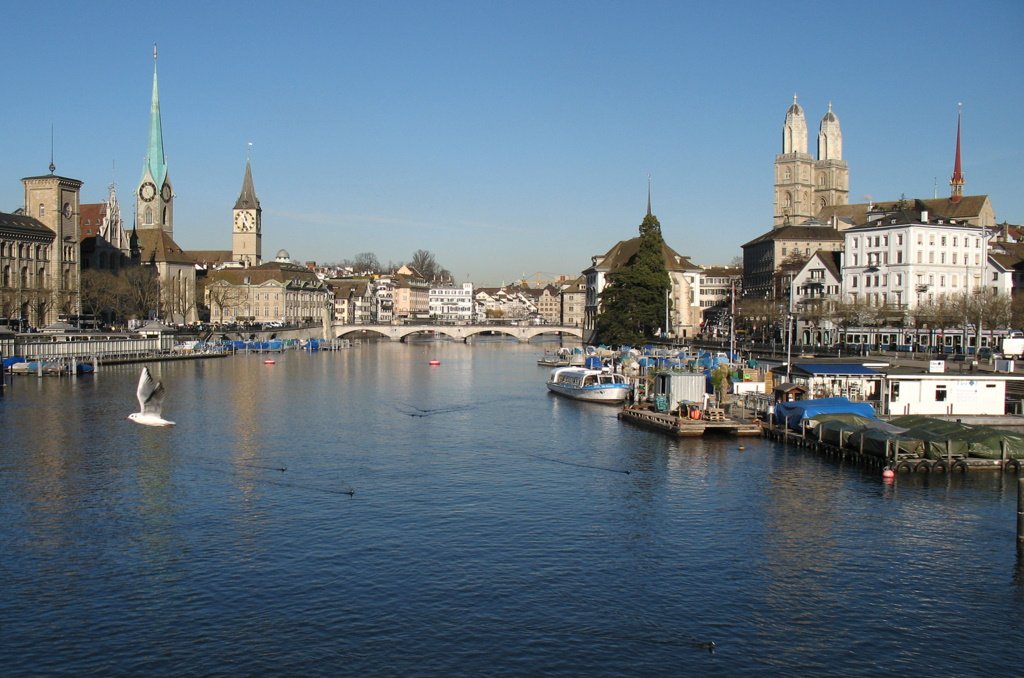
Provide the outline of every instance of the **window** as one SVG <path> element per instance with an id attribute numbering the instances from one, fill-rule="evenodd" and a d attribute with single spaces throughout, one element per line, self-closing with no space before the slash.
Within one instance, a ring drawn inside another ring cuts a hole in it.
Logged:
<path id="1" fill-rule="evenodd" d="M 946 385 L 942 384 L 937 384 L 935 392 L 935 402 L 941 402 L 946 401 L 947 395 L 947 389 Z"/>
<path id="2" fill-rule="evenodd" d="M 45 215 L 45 207 L 41 202 L 38 206 L 38 217 L 42 219 Z"/>
<path id="3" fill-rule="evenodd" d="M 957 252 L 953 252 L 952 254 L 951 263 L 956 266 L 958 257 L 957 256 Z"/>
<path id="4" fill-rule="evenodd" d="M 896 259 L 897 259 L 896 263 L 899 264 L 903 263 L 903 251 L 901 250 L 897 250 L 896 255 Z"/>
<path id="5" fill-rule="evenodd" d="M 944 234 L 940 239 L 940 245 L 942 246 L 946 246 L 947 242 L 947 238 Z"/>
<path id="6" fill-rule="evenodd" d="M 903 244 L 903 235 L 898 233 L 897 238 L 897 246 L 902 246 Z"/>

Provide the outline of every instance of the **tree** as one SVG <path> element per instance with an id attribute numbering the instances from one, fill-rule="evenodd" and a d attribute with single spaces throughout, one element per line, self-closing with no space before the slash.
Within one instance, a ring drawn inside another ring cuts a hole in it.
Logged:
<path id="1" fill-rule="evenodd" d="M 606 285 L 600 296 L 601 308 L 595 322 L 596 341 L 611 345 L 634 344 L 655 336 L 656 330 L 665 324 L 666 294 L 670 288 L 670 280 L 665 265 L 660 224 L 655 216 L 648 213 L 639 227 L 640 235 L 638 249 L 623 266 L 609 273 Z"/>
<path id="2" fill-rule="evenodd" d="M 119 288 L 119 309 L 124 317 L 146 318 L 151 310 L 157 310 L 160 302 L 159 295 L 159 279 L 155 268 L 151 266 L 132 266 L 124 270 L 121 278 L 122 284 Z"/>
<path id="3" fill-rule="evenodd" d="M 410 265 L 418 271 L 422 275 L 425 280 L 432 281 L 436 279 L 441 269 L 437 262 L 434 254 L 427 250 L 420 249 L 414 252 Z"/>
<path id="4" fill-rule="evenodd" d="M 108 316 L 116 313 L 117 297 L 117 289 L 121 283 L 112 272 L 96 269 L 86 269 L 81 272 L 80 279 L 80 296 L 83 312 L 98 318 L 104 315 Z"/>
<path id="5" fill-rule="evenodd" d="M 356 255 L 351 262 L 351 267 L 354 273 L 360 274 L 377 273 L 381 271 L 381 265 L 375 254 L 371 252 L 364 252 Z"/>

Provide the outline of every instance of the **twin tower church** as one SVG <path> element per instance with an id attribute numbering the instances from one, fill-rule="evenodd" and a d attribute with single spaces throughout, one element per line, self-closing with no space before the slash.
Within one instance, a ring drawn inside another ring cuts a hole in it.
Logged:
<path id="1" fill-rule="evenodd" d="M 817 157 L 812 157 L 808 152 L 808 129 L 804 112 L 795 95 L 787 112 L 783 128 L 782 151 L 775 159 L 774 224 L 776 228 L 792 224 L 799 224 L 814 218 L 825 208 L 848 204 L 849 192 L 849 169 L 842 157 L 842 136 L 839 120 L 833 112 L 831 103 L 819 126 Z"/>

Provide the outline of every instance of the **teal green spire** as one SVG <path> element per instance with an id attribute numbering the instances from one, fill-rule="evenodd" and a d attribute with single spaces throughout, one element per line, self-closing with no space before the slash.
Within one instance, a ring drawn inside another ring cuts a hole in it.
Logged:
<path id="1" fill-rule="evenodd" d="M 155 44 L 153 53 L 154 61 L 154 67 L 152 93 L 149 141 L 144 167 L 143 176 L 148 170 L 158 190 L 164 183 L 167 172 L 162 133 L 162 127 L 159 101 L 157 75 L 157 49 Z"/>

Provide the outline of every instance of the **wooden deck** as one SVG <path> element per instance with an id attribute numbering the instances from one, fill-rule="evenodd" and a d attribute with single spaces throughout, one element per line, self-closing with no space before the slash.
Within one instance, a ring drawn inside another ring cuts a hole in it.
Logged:
<path id="1" fill-rule="evenodd" d="M 680 437 L 693 437 L 705 435 L 710 433 L 715 434 L 746 436 L 762 436 L 762 427 L 758 424 L 734 420 L 722 417 L 715 420 L 696 420 L 678 417 L 670 414 L 660 413 L 647 409 L 628 407 L 619 412 L 618 417 L 623 420 L 642 426 Z"/>

